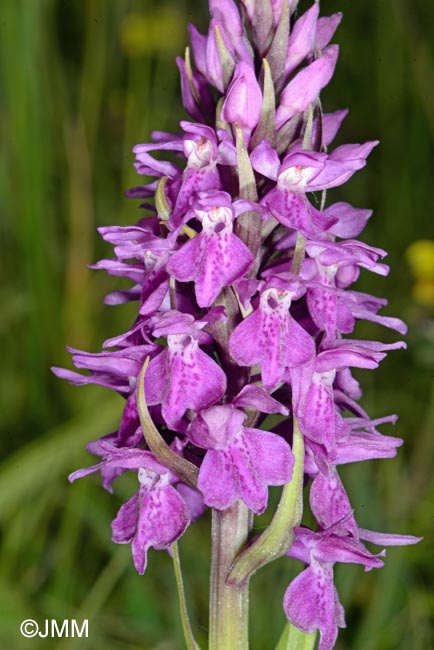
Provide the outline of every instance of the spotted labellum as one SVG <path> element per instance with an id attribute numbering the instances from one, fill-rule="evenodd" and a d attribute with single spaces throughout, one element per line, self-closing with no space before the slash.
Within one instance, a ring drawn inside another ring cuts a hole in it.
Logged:
<path id="1" fill-rule="evenodd" d="M 114 256 L 93 266 L 131 281 L 131 288 L 107 295 L 108 306 L 135 301 L 138 315 L 128 330 L 104 342 L 102 352 L 92 353 L 69 349 L 78 372 L 54 367 L 55 374 L 75 385 L 95 383 L 120 393 L 125 404 L 119 430 L 89 444 L 87 449 L 99 458 L 98 464 L 71 473 L 71 482 L 97 471 L 108 491 L 125 471 L 137 475 L 137 491 L 120 508 L 112 523 L 112 542 L 131 545 L 134 566 L 141 575 L 146 570 L 149 548 L 176 551 L 176 542 L 199 516 L 211 509 L 213 522 L 211 572 L 209 646 L 211 650 L 248 649 L 246 604 L 249 577 L 266 563 L 283 554 L 304 565 L 283 596 L 283 610 L 291 626 L 307 637 L 319 633 L 319 650 L 332 650 L 346 616 L 332 577 L 335 563 L 361 564 L 366 571 L 383 567 L 386 545 L 414 544 L 419 538 L 373 532 L 362 528 L 339 475 L 339 465 L 395 456 L 402 440 L 379 432 L 378 427 L 396 421 L 396 416 L 380 413 L 373 420 L 359 403 L 362 392 L 352 368 L 374 370 L 390 351 L 406 347 L 402 341 L 387 344 L 355 338 L 356 321 L 368 320 L 404 335 L 407 327 L 399 319 L 379 313 L 388 301 L 354 289 L 362 269 L 386 276 L 385 251 L 357 240 L 372 212 L 343 202 L 333 203 L 333 191 L 363 168 L 376 143 L 332 145 L 347 110 L 324 113 L 319 95 L 331 80 L 338 57 L 338 46 L 330 43 L 342 15 L 320 16 L 319 1 L 302 14 L 293 0 L 209 0 L 211 21 L 206 35 L 190 25 L 191 48 L 178 60 L 183 104 L 187 115 L 177 133 L 153 132 L 152 142 L 134 146 L 135 168 L 145 181 L 127 193 L 132 198 L 144 200 L 142 218 L 134 225 L 100 227 L 100 235 L 114 247 Z M 281 499 L 268 530 L 252 536 L 252 517 L 267 509 L 269 486 L 281 486 Z M 307 500 L 317 524 L 312 528 L 303 524 L 303 499 Z M 198 648 L 184 611 L 184 628 L 189 648 Z M 364 542 L 379 546 L 379 552 L 369 551 Z"/>

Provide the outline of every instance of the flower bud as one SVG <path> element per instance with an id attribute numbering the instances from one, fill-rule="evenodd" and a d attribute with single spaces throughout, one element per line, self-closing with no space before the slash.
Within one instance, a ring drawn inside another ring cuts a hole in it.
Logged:
<path id="1" fill-rule="evenodd" d="M 262 104 L 262 94 L 254 72 L 253 68 L 241 61 L 237 66 L 223 105 L 221 116 L 224 121 L 240 127 L 243 129 L 253 130 L 258 123 L 260 117 Z"/>

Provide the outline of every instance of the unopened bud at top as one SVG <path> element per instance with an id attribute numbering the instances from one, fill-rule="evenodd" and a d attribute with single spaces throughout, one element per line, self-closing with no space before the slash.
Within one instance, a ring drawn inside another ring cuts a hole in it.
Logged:
<path id="1" fill-rule="evenodd" d="M 254 69 L 244 62 L 240 62 L 236 67 L 235 72 L 224 102 L 221 115 L 222 119 L 227 122 L 245 129 L 253 130 L 258 123 L 260 117 L 262 104 L 262 93 L 255 75 Z"/>

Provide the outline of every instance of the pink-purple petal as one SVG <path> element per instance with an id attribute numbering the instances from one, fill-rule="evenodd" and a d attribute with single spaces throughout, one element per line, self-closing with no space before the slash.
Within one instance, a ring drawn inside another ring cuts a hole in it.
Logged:
<path id="1" fill-rule="evenodd" d="M 339 627 L 345 627 L 344 616 L 333 581 L 333 569 L 328 566 L 322 566 L 317 563 L 313 563 L 294 579 L 285 592 L 283 604 L 285 613 L 290 622 L 303 632 L 309 633 L 319 629 L 320 637 L 319 650 L 332 650 L 336 640 Z"/>

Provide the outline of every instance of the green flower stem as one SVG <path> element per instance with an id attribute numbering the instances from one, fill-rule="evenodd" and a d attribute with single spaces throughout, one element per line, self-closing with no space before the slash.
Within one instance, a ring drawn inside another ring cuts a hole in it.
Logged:
<path id="1" fill-rule="evenodd" d="M 179 601 L 181 618 L 184 636 L 186 644 L 187 650 L 201 650 L 195 639 L 192 630 L 188 613 L 180 561 L 178 546 L 177 542 L 174 542 L 171 547 L 172 551 L 173 563 Z"/>
<path id="2" fill-rule="evenodd" d="M 228 582 L 235 587 L 247 586 L 251 576 L 260 568 L 275 559 L 283 555 L 289 550 L 294 538 L 294 528 L 300 524 L 303 506 L 302 499 L 304 456 L 304 441 L 296 420 L 294 418 L 294 429 L 292 450 L 295 458 L 292 481 L 284 486 L 278 506 L 272 521 L 268 528 L 248 547 L 237 557 L 230 571 Z"/>
<path id="3" fill-rule="evenodd" d="M 239 500 L 236 504 L 224 511 L 212 510 L 212 545 L 210 585 L 210 611 L 209 650 L 248 650 L 248 583 L 241 585 L 227 585 L 227 578 L 230 568 L 239 552 L 246 542 L 249 529 L 249 512 L 247 507 Z"/>

